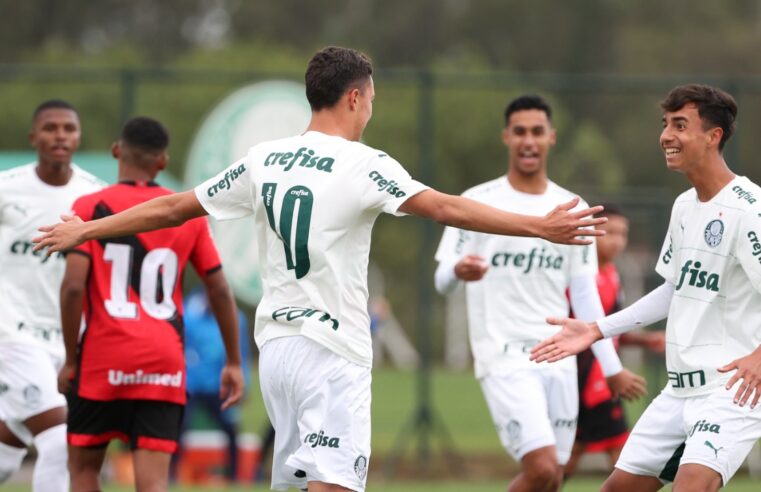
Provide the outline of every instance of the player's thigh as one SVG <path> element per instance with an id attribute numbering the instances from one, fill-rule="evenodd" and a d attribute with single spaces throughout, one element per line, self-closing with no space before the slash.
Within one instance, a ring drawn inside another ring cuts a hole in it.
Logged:
<path id="1" fill-rule="evenodd" d="M 480 380 L 485 399 L 501 442 L 505 449 L 516 461 L 520 461 L 529 452 L 548 446 L 554 446 L 556 441 L 549 415 L 547 398 L 542 377 L 534 370 L 524 370 L 506 374 L 494 374 L 486 376 Z"/>
<path id="2" fill-rule="evenodd" d="M 632 475 L 648 477 L 652 477 L 664 483 L 673 481 L 685 447 L 686 434 L 683 421 L 684 405 L 684 400 L 661 392 L 651 403 L 643 413 L 632 430 L 623 448 L 615 468 Z"/>
<path id="3" fill-rule="evenodd" d="M 22 442 L 30 444 L 33 435 L 47 428 L 37 428 L 33 434 L 23 423 L 31 418 L 57 408 L 65 408 L 66 400 L 57 390 L 57 360 L 45 350 L 37 346 L 25 344 L 0 344 L 0 384 L 0 413 L 5 421 L 9 430 Z M 44 418 L 40 424 L 51 423 Z M 52 421 L 51 426 L 63 423 Z"/>
<path id="4" fill-rule="evenodd" d="M 67 428 L 67 438 L 70 446 L 88 448 L 105 446 L 113 439 L 119 439 L 125 442 L 130 442 L 128 434 L 131 416 L 135 409 L 131 402 L 113 401 L 104 401 L 92 400 L 80 397 L 74 390 L 67 394 L 68 407 Z"/>
<path id="5" fill-rule="evenodd" d="M 364 490 L 370 450 L 370 368 L 356 365 L 335 354 L 316 342 L 303 337 L 286 337 L 269 341 L 263 348 L 262 355 L 265 371 L 262 389 L 266 406 L 275 430 L 275 442 L 273 460 L 273 486 L 305 486 L 307 481 L 321 482 L 359 490 Z"/>
<path id="6" fill-rule="evenodd" d="M 721 477 L 722 483 L 726 485 L 742 464 L 757 440 L 761 438 L 761 407 L 752 409 L 747 406 L 740 407 L 733 402 L 734 392 L 719 388 L 709 395 L 689 399 L 685 406 L 684 421 L 687 432 L 685 449 L 679 465 L 693 464 L 702 466 L 713 471 Z M 708 473 L 705 480 L 709 480 L 712 475 Z"/>
<path id="7" fill-rule="evenodd" d="M 169 477 L 169 469 L 171 458 L 171 453 L 138 448 L 133 452 L 135 483 L 136 492 L 154 492 L 165 491 L 168 489 Z"/>

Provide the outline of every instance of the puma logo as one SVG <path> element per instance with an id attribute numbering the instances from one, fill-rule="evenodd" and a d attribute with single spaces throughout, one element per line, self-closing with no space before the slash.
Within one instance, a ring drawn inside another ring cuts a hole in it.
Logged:
<path id="1" fill-rule="evenodd" d="M 713 450 L 715 454 L 715 458 L 718 458 L 718 452 L 724 447 L 715 448 L 711 442 L 707 440 L 703 442 L 706 446 Z"/>

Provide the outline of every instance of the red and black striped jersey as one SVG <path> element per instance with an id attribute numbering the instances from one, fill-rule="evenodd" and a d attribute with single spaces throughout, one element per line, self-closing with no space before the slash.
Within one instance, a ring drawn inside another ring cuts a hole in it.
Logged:
<path id="1" fill-rule="evenodd" d="M 77 378 L 78 395 L 95 400 L 145 399 L 184 403 L 186 398 L 184 353 L 183 349 L 182 280 L 185 267 L 189 260 L 202 278 L 221 267 L 219 256 L 212 239 L 207 218 L 197 218 L 178 226 L 130 236 L 87 241 L 71 252 L 87 255 L 91 259 L 85 306 L 85 330 L 81 338 Z M 109 216 L 146 201 L 172 192 L 151 182 L 121 182 L 97 192 L 80 198 L 73 205 L 74 212 L 85 221 Z"/>

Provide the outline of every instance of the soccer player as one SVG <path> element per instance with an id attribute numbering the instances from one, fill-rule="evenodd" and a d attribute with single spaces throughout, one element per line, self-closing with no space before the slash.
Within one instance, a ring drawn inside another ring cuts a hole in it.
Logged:
<path id="1" fill-rule="evenodd" d="M 671 480 L 674 492 L 715 491 L 727 484 L 761 435 L 761 410 L 757 406 L 761 393 L 761 319 L 758 314 L 761 303 L 761 208 L 757 202 L 761 189 L 745 177 L 735 175 L 728 167 L 721 152 L 734 130 L 737 107 L 733 98 L 723 90 L 703 85 L 687 85 L 674 88 L 662 103 L 663 129 L 659 140 L 669 169 L 683 173 L 694 187 L 679 196 L 673 206 L 670 223 L 656 270 L 666 282 L 627 308 L 593 323 L 559 318 L 549 320 L 563 329 L 534 348 L 532 359 L 555 361 L 582 350 L 595 340 L 614 336 L 637 326 L 644 326 L 667 317 L 666 340 L 667 386 L 647 408 L 631 432 L 615 468 L 603 487 L 603 491 L 655 491 Z"/>
<path id="2" fill-rule="evenodd" d="M 178 227 L 139 234 L 123 234 L 100 241 L 87 241 L 67 254 L 65 272 L 61 287 L 61 315 L 66 358 L 58 378 L 60 391 L 66 395 L 69 403 L 68 428 L 69 459 L 72 487 L 75 492 L 100 490 L 99 476 L 108 443 L 115 438 L 128 442 L 133 452 L 136 489 L 141 492 L 167 490 L 170 456 L 176 449 L 186 397 L 182 307 L 182 281 L 185 267 L 190 261 L 207 288 L 211 307 L 218 320 L 228 359 L 221 373 L 223 408 L 240 400 L 243 389 L 236 307 L 232 293 L 225 279 L 206 218 L 195 218 Z M 83 221 L 109 216 L 155 197 L 171 195 L 170 191 L 157 185 L 153 179 L 167 164 L 168 134 L 160 123 L 149 118 L 139 117 L 128 120 L 111 151 L 119 163 L 119 182 L 98 192 L 81 197 L 74 203 L 73 210 Z M 85 325 L 79 344 L 80 323 L 84 311 Z"/>
<path id="3" fill-rule="evenodd" d="M 0 483 L 8 479 L 20 466 L 29 445 L 34 445 L 38 455 L 34 471 L 32 485 L 34 491 L 63 491 L 68 489 L 65 434 L 66 402 L 56 389 L 56 374 L 63 360 L 63 349 L 59 313 L 58 291 L 64 269 L 63 257 L 59 254 L 49 256 L 33 250 L 32 238 L 39 226 L 70 211 L 76 197 L 99 190 L 105 183 L 73 164 L 72 157 L 79 145 L 81 132 L 79 117 L 73 105 L 61 100 L 50 100 L 40 104 L 34 111 L 29 139 L 37 154 L 37 161 L 0 173 L 0 309 Z"/>
<path id="4" fill-rule="evenodd" d="M 192 191 L 155 199 L 114 216 L 83 223 L 78 218 L 67 218 L 64 223 L 44 228 L 37 245 L 58 252 L 84 240 L 173 226 L 195 217 L 210 214 L 219 219 L 231 219 L 253 214 L 256 226 L 252 233 L 252 247 L 257 247 L 262 266 L 263 297 L 256 312 L 255 340 L 260 349 L 260 382 L 268 414 L 276 430 L 272 478 L 273 489 L 307 488 L 311 491 L 364 490 L 370 452 L 370 376 L 372 352 L 367 305 L 367 269 L 372 227 L 379 213 L 414 214 L 456 226 L 495 233 L 541 236 L 556 241 L 582 245 L 591 242 L 578 236 L 603 234 L 585 227 L 605 220 L 585 218 L 600 208 L 569 212 L 578 200 L 571 200 L 539 218 L 504 212 L 467 199 L 439 193 L 412 179 L 400 164 L 389 155 L 358 142 L 372 114 L 374 91 L 371 62 L 365 55 L 352 49 L 328 47 L 312 56 L 305 75 L 307 97 L 313 114 L 305 134 L 261 143 L 251 148 L 247 155 Z"/>
<path id="5" fill-rule="evenodd" d="M 508 453 L 521 464 L 521 472 L 511 483 L 509 491 L 557 491 L 562 481 L 562 467 L 569 458 L 575 435 L 578 409 L 578 391 L 575 360 L 570 359 L 561 365 L 535 365 L 528 358 L 531 347 L 555 331 L 545 320 L 547 312 L 568 315 L 569 305 L 566 289 L 570 291 L 570 307 L 583 319 L 595 319 L 603 314 L 595 282 L 597 262 L 594 246 L 554 245 L 542 239 L 474 233 L 450 227 L 445 230 L 437 252 L 436 289 L 447 294 L 466 281 L 470 340 L 475 362 L 475 375 L 479 380 L 501 441 Z M 543 214 L 551 210 L 556 202 L 567 200 L 574 195 L 548 179 L 547 172 L 548 155 L 557 138 L 551 123 L 551 107 L 541 96 L 523 95 L 509 103 L 504 113 L 505 125 L 501 135 L 509 158 L 507 174 L 465 191 L 464 196 L 507 211 Z M 644 393 L 644 380 L 622 368 L 612 342 L 593 347 L 612 389 L 629 399 Z"/>
<path id="6" fill-rule="evenodd" d="M 591 350 L 587 349 L 577 356 L 579 396 L 579 412 L 576 436 L 570 459 L 564 468 L 564 480 L 575 473 L 579 461 L 584 453 L 606 453 L 612 470 L 629 434 L 626 418 L 621 400 L 611 394 L 600 367 Z M 597 215 L 607 217 L 609 221 L 597 227 L 607 233 L 596 239 L 598 263 L 597 286 L 604 313 L 608 315 L 622 308 L 622 295 L 620 279 L 614 260 L 625 250 L 628 240 L 629 220 L 616 205 L 605 204 L 603 212 Z M 621 335 L 617 340 L 620 345 L 636 345 L 661 354 L 665 349 L 665 341 L 664 332 L 660 330 L 655 332 L 632 332 Z"/>

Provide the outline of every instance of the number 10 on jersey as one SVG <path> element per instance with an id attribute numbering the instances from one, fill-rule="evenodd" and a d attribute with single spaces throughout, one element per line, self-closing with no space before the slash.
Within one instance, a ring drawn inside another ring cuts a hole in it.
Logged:
<path id="1" fill-rule="evenodd" d="M 313 201 L 313 193 L 309 188 L 299 185 L 292 187 L 285 192 L 280 209 L 279 232 L 276 223 L 274 209 L 274 202 L 276 198 L 277 183 L 264 183 L 262 190 L 262 195 L 269 225 L 283 243 L 284 247 L 286 263 L 288 270 L 294 270 L 297 280 L 303 277 L 309 272 L 310 262 L 308 248 L 308 243 Z"/>

